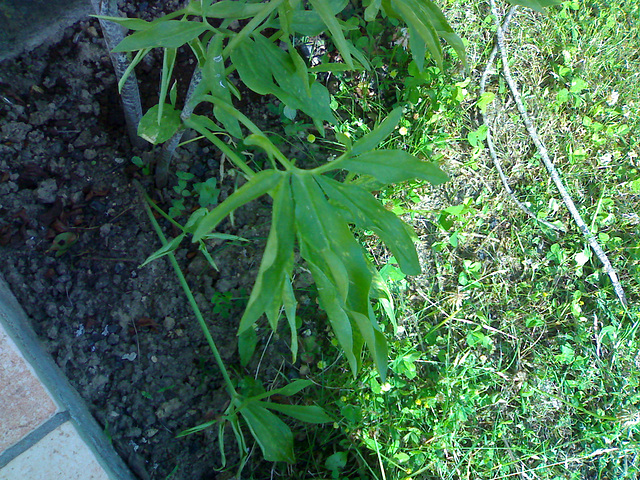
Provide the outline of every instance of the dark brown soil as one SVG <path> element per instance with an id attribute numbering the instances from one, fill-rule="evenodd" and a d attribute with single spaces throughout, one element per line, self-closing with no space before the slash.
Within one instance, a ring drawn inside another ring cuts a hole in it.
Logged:
<path id="1" fill-rule="evenodd" d="M 139 269 L 145 258 L 160 246 L 131 181 L 137 178 L 165 210 L 176 197 L 170 186 L 163 191 L 154 191 L 152 178 L 130 162 L 137 154 L 153 166 L 154 151 L 134 151 L 126 136 L 114 74 L 96 21 L 86 20 L 66 30 L 61 43 L 48 45 L 0 65 L 0 271 L 23 306 L 48 351 L 87 402 L 91 410 L 131 469 L 142 479 L 228 479 L 230 474 L 214 472 L 220 463 L 215 430 L 176 439 L 180 431 L 216 417 L 223 411 L 228 398 L 222 387 L 222 379 L 170 265 L 164 259 Z M 225 232 L 245 237 L 249 242 L 219 244 L 210 250 L 220 269 L 216 272 L 187 242 L 176 252 L 226 362 L 237 365 L 235 323 L 252 284 L 269 221 L 266 201 L 254 203 L 250 210 L 236 212 L 234 224 L 224 223 Z M 221 184 L 221 200 L 235 189 L 236 175 L 221 163 L 218 154 L 194 143 L 180 151 L 174 168 L 193 173 L 198 180 L 216 176 Z M 145 64 L 139 73 L 153 97 L 159 77 L 157 61 Z M 144 1 L 130 7 L 153 17 L 161 12 Z M 175 2 L 169 0 L 163 8 L 172 11 Z M 175 235 L 164 221 L 165 232 Z M 145 99 L 147 108 L 154 99 Z"/>

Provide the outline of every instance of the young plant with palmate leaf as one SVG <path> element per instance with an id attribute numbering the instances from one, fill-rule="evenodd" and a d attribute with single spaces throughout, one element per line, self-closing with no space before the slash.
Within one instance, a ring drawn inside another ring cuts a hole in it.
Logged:
<path id="1" fill-rule="evenodd" d="M 224 374 L 232 402 L 223 419 L 230 421 L 241 448 L 245 445 L 238 419 L 244 420 L 268 461 L 293 461 L 293 438 L 288 427 L 269 410 L 275 410 L 303 420 L 323 422 L 329 419 L 320 408 L 295 412 L 261 400 L 274 392 L 246 395 L 237 393 L 171 252 L 189 235 L 206 255 L 206 240 L 216 236 L 214 229 L 237 208 L 267 193 L 274 199 L 271 228 L 255 284 L 239 326 L 241 357 L 246 361 L 255 345 L 253 324 L 264 314 L 275 330 L 282 310 L 290 327 L 293 359 L 297 355 L 296 302 L 292 281 L 295 245 L 317 284 L 319 299 L 354 376 L 359 369 L 365 344 L 368 348 L 383 381 L 387 373 L 387 343 L 371 303 L 376 299 L 389 300 L 388 291 L 351 229 L 352 225 L 375 232 L 387 245 L 404 273 L 412 276 L 421 272 L 410 228 L 382 206 L 371 192 L 382 186 L 418 178 L 438 185 L 448 178 L 436 165 L 419 159 L 401 150 L 375 150 L 393 131 L 403 115 L 400 106 L 367 135 L 353 143 L 348 137 L 337 135 L 345 149 L 341 156 L 310 170 L 297 167 L 295 160 L 287 158 L 250 119 L 235 108 L 233 101 L 241 93 L 228 77 L 234 71 L 245 86 L 260 95 L 274 95 L 291 111 L 300 110 L 309 116 L 322 136 L 325 132 L 325 124 L 337 124 L 330 107 L 330 91 L 316 79 L 315 71 L 343 71 L 370 69 L 366 55 L 346 38 L 350 25 L 338 16 L 348 4 L 347 0 L 272 0 L 265 2 L 193 0 L 187 7 L 152 22 L 114 17 L 100 17 L 104 21 L 113 21 L 135 31 L 116 46 L 115 52 L 137 52 L 130 66 L 129 72 L 154 48 L 163 48 L 164 54 L 159 103 L 144 115 L 137 130 L 141 136 L 154 144 L 167 143 L 161 171 L 165 170 L 185 128 L 191 128 L 215 145 L 247 179 L 246 183 L 213 210 L 204 207 L 194 212 L 184 226 L 169 220 L 183 231 L 147 260 L 169 255 Z M 430 0 L 373 0 L 364 11 L 364 21 L 377 21 L 378 16 L 399 19 L 408 26 L 409 43 L 417 68 L 423 70 L 427 52 L 442 69 L 443 55 L 440 37 L 446 40 L 465 64 L 463 41 L 452 31 L 440 9 Z M 311 69 L 293 46 L 296 37 L 323 35 L 330 37 L 344 63 L 330 63 Z M 177 111 L 176 84 L 170 84 L 178 47 L 188 45 L 198 61 L 182 111 Z M 256 172 L 220 138 L 221 134 L 265 150 L 272 168 Z M 200 104 L 209 104 L 215 120 L 192 112 Z M 307 384 L 297 381 L 283 388 L 293 395 Z M 342 171 L 350 172 L 345 181 L 339 181 Z"/>

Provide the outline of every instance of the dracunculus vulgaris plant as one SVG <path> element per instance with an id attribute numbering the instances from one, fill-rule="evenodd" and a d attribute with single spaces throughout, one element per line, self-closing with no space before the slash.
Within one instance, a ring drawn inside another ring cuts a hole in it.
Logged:
<path id="1" fill-rule="evenodd" d="M 259 95 L 273 95 L 291 111 L 300 111 L 310 117 L 320 134 L 338 123 L 330 107 L 331 93 L 318 79 L 319 72 L 345 72 L 371 69 L 367 57 L 350 39 L 351 24 L 343 16 L 349 0 L 272 0 L 261 2 L 241 0 L 192 0 L 186 7 L 151 22 L 102 14 L 99 19 L 134 31 L 112 48 L 115 55 L 132 55 L 118 85 L 124 89 L 136 65 L 155 47 L 163 50 L 159 103 L 147 111 L 137 126 L 138 135 L 155 145 L 164 144 L 156 166 L 156 184 L 163 185 L 167 180 L 171 158 L 186 129 L 192 129 L 219 149 L 247 181 L 219 205 L 201 207 L 182 226 L 151 203 L 147 203 L 183 232 L 167 241 L 152 214 L 150 218 L 164 245 L 144 263 L 169 255 L 223 375 L 232 400 L 222 419 L 185 431 L 191 433 L 218 423 L 222 443 L 224 426 L 230 424 L 242 453 L 247 451 L 240 420 L 246 424 L 268 461 L 294 461 L 292 430 L 273 412 L 281 413 L 303 421 L 323 423 L 331 420 L 321 407 L 284 405 L 266 401 L 271 394 L 294 395 L 311 382 L 299 379 L 278 390 L 249 395 L 239 390 L 227 370 L 172 253 L 186 238 L 194 242 L 208 259 L 207 240 L 220 235 L 215 228 L 236 209 L 266 194 L 273 197 L 271 227 L 253 289 L 238 327 L 240 359 L 246 365 L 257 343 L 254 325 L 264 317 L 274 331 L 283 317 L 291 332 L 291 351 L 294 362 L 297 354 L 296 298 L 292 281 L 296 250 L 312 275 L 317 287 L 319 301 L 353 375 L 360 369 L 365 346 L 383 380 L 387 374 L 387 343 L 381 321 L 374 312 L 373 302 L 381 300 L 392 318 L 390 293 L 352 231 L 353 226 L 376 233 L 387 246 L 407 276 L 421 273 L 411 228 L 379 202 L 372 192 L 386 185 L 419 179 L 438 185 L 448 179 L 436 164 L 420 159 L 401 149 L 377 149 L 380 144 L 393 132 L 404 114 L 400 105 L 365 136 L 354 141 L 336 131 L 336 136 L 344 151 L 334 160 L 325 159 L 316 168 L 304 169 L 282 153 L 256 125 L 235 106 L 245 88 Z M 406 27 L 409 47 L 418 70 L 423 70 L 428 56 L 442 69 L 444 55 L 441 38 L 451 46 L 461 62 L 466 66 L 464 44 L 451 28 L 438 6 L 430 0 L 375 0 L 363 2 L 364 22 L 401 21 Z M 336 61 L 311 67 L 294 46 L 299 38 L 326 35 L 337 50 Z M 177 87 L 172 77 L 178 50 L 186 45 L 197 61 L 182 109 L 177 108 Z M 223 139 L 225 138 L 264 150 L 269 160 L 269 168 L 257 171 Z M 526 0 L 526 5 L 541 10 L 549 0 Z M 196 106 L 207 105 L 209 115 L 194 114 Z"/>

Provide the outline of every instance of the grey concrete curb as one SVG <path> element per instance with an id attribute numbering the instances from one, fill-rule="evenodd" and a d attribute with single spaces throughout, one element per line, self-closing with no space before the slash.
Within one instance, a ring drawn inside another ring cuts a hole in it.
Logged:
<path id="1" fill-rule="evenodd" d="M 0 61 L 14 57 L 34 49 L 45 42 L 59 40 L 64 29 L 93 13 L 89 0 L 0 0 Z"/>
<path id="2" fill-rule="evenodd" d="M 68 412 L 80 435 L 88 447 L 92 450 L 101 466 L 109 476 L 115 480 L 136 480 L 123 461 L 117 454 L 100 427 L 89 411 L 81 397 L 69 383 L 65 376 L 42 346 L 31 326 L 30 321 L 10 290 L 8 284 L 0 276 L 0 321 L 5 328 L 7 333 L 22 352 L 25 358 L 29 362 L 43 384 L 60 406 Z"/>

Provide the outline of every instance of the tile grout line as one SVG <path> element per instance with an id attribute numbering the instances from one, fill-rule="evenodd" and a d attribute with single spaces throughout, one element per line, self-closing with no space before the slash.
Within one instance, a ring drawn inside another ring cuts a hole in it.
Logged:
<path id="1" fill-rule="evenodd" d="M 0 470 L 8 464 L 14 459 L 36 444 L 46 436 L 67 421 L 71 420 L 71 414 L 67 411 L 63 411 L 57 413 L 42 424 L 33 430 L 11 447 L 7 448 L 4 452 L 0 453 Z"/>

